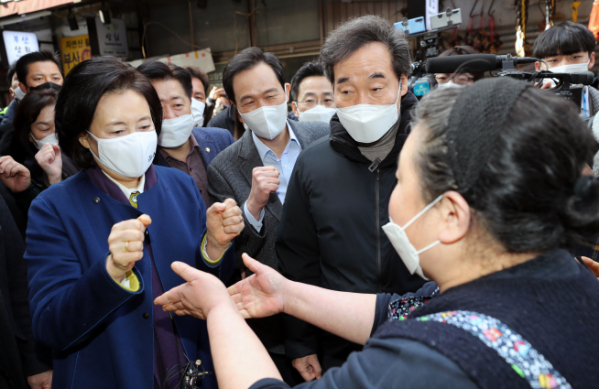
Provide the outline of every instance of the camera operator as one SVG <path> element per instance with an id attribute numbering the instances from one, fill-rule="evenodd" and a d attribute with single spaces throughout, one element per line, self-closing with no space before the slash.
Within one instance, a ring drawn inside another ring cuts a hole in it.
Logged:
<path id="1" fill-rule="evenodd" d="M 540 33 L 533 46 L 533 56 L 546 62 L 551 72 L 556 73 L 579 73 L 588 71 L 595 65 L 595 55 L 594 51 L 596 43 L 593 33 L 583 25 L 567 21 Z M 589 118 L 595 115 L 599 109 L 599 91 L 591 86 L 584 86 L 581 101 L 581 116 Z M 535 65 L 536 70 L 546 70 L 539 61 Z M 542 86 L 545 88 L 554 86 L 552 81 Z"/>

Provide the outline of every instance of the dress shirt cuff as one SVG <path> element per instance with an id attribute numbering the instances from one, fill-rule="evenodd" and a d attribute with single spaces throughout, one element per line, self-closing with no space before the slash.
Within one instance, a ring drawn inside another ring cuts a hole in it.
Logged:
<path id="1" fill-rule="evenodd" d="M 223 252 L 220 257 L 216 260 L 212 260 L 209 256 L 207 252 L 207 234 L 204 234 L 201 245 L 201 250 L 204 261 L 210 266 L 213 267 L 217 266 L 221 261 L 222 260 L 224 255 L 232 245 L 232 242 L 230 242 L 226 249 Z"/>
<path id="2" fill-rule="evenodd" d="M 140 290 L 139 289 L 140 285 L 139 280 L 133 271 L 128 271 L 125 275 L 125 277 L 123 281 L 121 281 L 119 285 L 128 291 L 132 292 L 136 292 Z"/>
<path id="3" fill-rule="evenodd" d="M 243 209 L 246 219 L 255 230 L 256 230 L 259 234 L 261 230 L 263 225 L 264 213 L 265 213 L 264 208 L 261 209 L 259 217 L 259 218 L 258 222 L 254 217 L 248 210 L 247 205 L 247 200 L 244 204 L 244 208 Z"/>

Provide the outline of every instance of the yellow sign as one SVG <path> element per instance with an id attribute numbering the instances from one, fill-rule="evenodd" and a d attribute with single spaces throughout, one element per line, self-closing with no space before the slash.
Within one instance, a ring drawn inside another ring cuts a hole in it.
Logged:
<path id="1" fill-rule="evenodd" d="M 60 38 L 59 43 L 64 73 L 66 76 L 72 68 L 81 62 L 91 58 L 91 49 L 88 35 L 80 35 L 80 36 Z"/>

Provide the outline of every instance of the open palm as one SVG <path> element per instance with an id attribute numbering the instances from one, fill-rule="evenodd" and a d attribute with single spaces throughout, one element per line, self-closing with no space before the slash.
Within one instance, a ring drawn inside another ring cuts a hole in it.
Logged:
<path id="1" fill-rule="evenodd" d="M 243 258 L 245 265 L 255 274 L 243 280 L 228 288 L 229 293 L 243 317 L 247 319 L 252 318 L 260 318 L 274 315 L 283 311 L 284 307 L 284 294 L 285 284 L 289 281 L 273 269 L 265 265 L 261 264 L 244 253 Z"/>

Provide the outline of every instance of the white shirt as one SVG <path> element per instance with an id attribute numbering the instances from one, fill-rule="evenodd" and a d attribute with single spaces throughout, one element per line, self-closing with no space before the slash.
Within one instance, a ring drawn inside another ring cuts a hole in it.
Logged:
<path id="1" fill-rule="evenodd" d="M 276 168 L 280 174 L 279 178 L 280 182 L 276 194 L 283 205 L 284 203 L 288 185 L 293 169 L 298 157 L 302 150 L 299 141 L 293 131 L 288 121 L 287 128 L 289 132 L 290 140 L 280 158 L 252 132 L 252 137 L 257 150 L 264 166 L 272 166 Z M 260 232 L 262 227 L 264 215 L 264 207 L 260 213 L 259 220 L 256 220 L 249 212 L 247 208 L 247 200 L 244 206 L 244 212 L 249 223 L 254 227 L 256 231 Z"/>
<path id="2" fill-rule="evenodd" d="M 143 193 L 145 184 L 145 174 L 142 175 L 139 183 L 137 187 L 135 188 L 128 188 L 123 185 L 115 180 L 102 170 L 103 175 L 104 174 L 114 183 L 122 190 L 128 201 L 132 193 L 137 192 Z"/>

